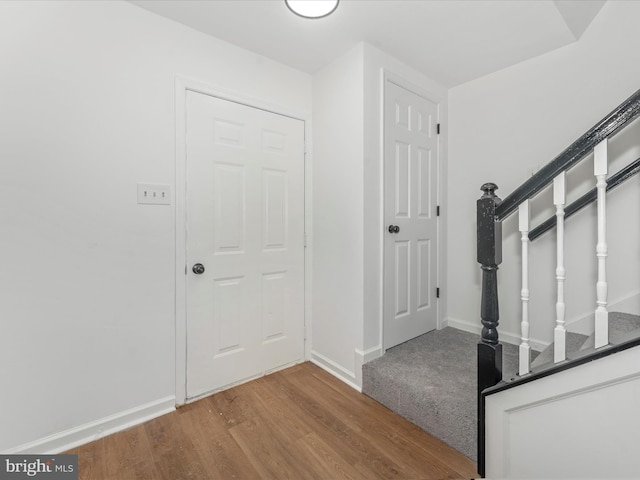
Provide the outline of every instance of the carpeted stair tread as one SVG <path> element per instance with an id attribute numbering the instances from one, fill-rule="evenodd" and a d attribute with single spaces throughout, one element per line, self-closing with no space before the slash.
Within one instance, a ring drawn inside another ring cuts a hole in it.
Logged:
<path id="1" fill-rule="evenodd" d="M 566 352 L 569 354 L 578 351 L 589 337 L 587 335 L 571 332 L 566 332 Z M 548 363 L 553 363 L 554 359 L 554 343 L 552 343 L 544 349 L 536 359 L 531 362 L 531 368 L 533 369 L 541 365 Z"/>
<path id="2" fill-rule="evenodd" d="M 609 341 L 613 343 L 618 343 L 631 332 L 640 330 L 640 316 L 632 314 L 620 312 L 609 312 L 609 323 L 608 327 Z M 581 350 L 595 347 L 595 336 L 593 333 L 584 343 L 580 349 Z"/>
<path id="3" fill-rule="evenodd" d="M 476 459 L 477 405 L 477 373 L 476 356 L 478 335 L 448 327 L 441 330 L 433 331 L 390 349 L 381 357 L 363 366 L 363 392 L 472 459 Z M 513 376 L 517 370 L 518 346 L 503 344 L 504 379 Z"/>

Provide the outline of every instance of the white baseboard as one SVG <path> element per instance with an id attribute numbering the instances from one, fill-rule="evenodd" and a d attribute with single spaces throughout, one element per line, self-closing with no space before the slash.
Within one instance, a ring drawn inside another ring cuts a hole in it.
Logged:
<path id="1" fill-rule="evenodd" d="M 350 371 L 339 365 L 325 356 L 317 352 L 312 350 L 311 355 L 311 362 L 318 366 L 347 384 L 356 390 L 361 392 L 361 386 L 359 386 L 355 373 Z"/>
<path id="2" fill-rule="evenodd" d="M 471 333 L 475 334 L 480 335 L 481 331 L 481 325 L 479 324 L 466 321 L 450 317 L 447 317 L 443 323 L 444 326 L 448 326 L 454 328 Z"/>
<path id="3" fill-rule="evenodd" d="M 450 317 L 446 318 L 446 324 L 451 327 L 474 334 L 480 335 L 482 327 L 482 325 L 478 323 L 474 323 Z M 515 345 L 519 345 L 521 341 L 520 335 L 507 332 L 499 331 L 500 341 Z M 540 351 L 544 350 L 550 343 L 530 337 L 529 342 L 533 350 Z"/>
<path id="4" fill-rule="evenodd" d="M 175 410 L 175 396 L 169 396 L 164 398 L 79 426 L 19 446 L 4 452 L 6 454 L 56 454 L 99 439 L 106 436 L 153 419 Z"/>
<path id="5" fill-rule="evenodd" d="M 366 350 L 355 349 L 355 370 L 356 376 L 355 381 L 356 385 L 362 386 L 363 381 L 362 376 L 362 369 L 364 364 L 376 359 L 382 356 L 384 352 L 382 345 L 379 345 Z"/>
<path id="6" fill-rule="evenodd" d="M 378 346 L 368 349 L 363 351 L 364 350 L 355 349 L 356 356 L 360 361 L 360 365 L 364 364 L 381 357 L 384 353 L 382 346 L 378 344 Z"/>

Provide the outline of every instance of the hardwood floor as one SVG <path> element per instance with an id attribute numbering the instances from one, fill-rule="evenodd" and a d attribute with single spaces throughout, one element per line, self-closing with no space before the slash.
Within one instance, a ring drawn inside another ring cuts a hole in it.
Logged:
<path id="1" fill-rule="evenodd" d="M 311 363 L 304 363 L 214 395 L 183 407 L 174 412 L 67 452 L 79 455 L 79 479 L 156 480 L 205 479 L 209 480 L 310 479 L 332 480 L 345 479 L 375 480 L 380 479 L 469 479 L 477 476 L 474 462 L 366 396 L 359 393 Z"/>

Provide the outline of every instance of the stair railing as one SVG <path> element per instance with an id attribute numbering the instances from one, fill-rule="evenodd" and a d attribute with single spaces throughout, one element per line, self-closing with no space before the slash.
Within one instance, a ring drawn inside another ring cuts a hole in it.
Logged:
<path id="1" fill-rule="evenodd" d="M 596 284 L 595 335 L 595 347 L 599 348 L 608 344 L 607 282 L 606 277 L 607 242 L 606 237 L 606 192 L 618 185 L 640 170 L 640 159 L 621 170 L 607 182 L 608 164 L 608 140 L 622 130 L 640 114 L 640 89 L 514 191 L 503 200 L 496 195 L 497 185 L 489 182 L 481 186 L 483 194 L 477 202 L 477 259 L 482 271 L 481 317 L 482 329 L 477 349 L 478 381 L 478 472 L 484 477 L 484 421 L 480 395 L 482 391 L 502 381 L 502 347 L 498 335 L 499 312 L 497 272 L 502 260 L 502 222 L 518 209 L 522 249 L 522 280 L 521 299 L 522 303 L 521 342 L 519 349 L 519 376 L 530 373 L 530 357 L 528 304 L 529 300 L 528 269 L 529 242 L 555 226 L 557 230 L 556 267 L 557 298 L 556 305 L 556 325 L 554 331 L 554 362 L 560 362 L 566 359 L 566 337 L 564 291 L 564 220 L 595 199 L 597 203 L 598 232 L 596 250 L 598 265 L 598 276 Z M 566 202 L 566 172 L 586 158 L 590 152 L 594 153 L 595 188 L 567 207 Z M 530 231 L 530 200 L 552 182 L 556 215 Z"/>

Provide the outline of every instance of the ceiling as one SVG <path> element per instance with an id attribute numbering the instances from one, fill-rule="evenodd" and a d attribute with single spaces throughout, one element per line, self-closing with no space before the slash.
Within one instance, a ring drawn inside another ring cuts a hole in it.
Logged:
<path id="1" fill-rule="evenodd" d="M 292 14 L 281 0 L 129 0 L 135 5 L 205 33 L 308 73 L 313 74 L 361 41 L 370 43 L 447 87 L 455 86 L 577 41 L 600 11 L 607 0 L 342 0 L 333 15 L 322 19 L 308 20 Z"/>

